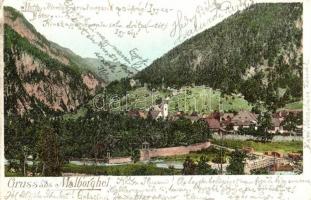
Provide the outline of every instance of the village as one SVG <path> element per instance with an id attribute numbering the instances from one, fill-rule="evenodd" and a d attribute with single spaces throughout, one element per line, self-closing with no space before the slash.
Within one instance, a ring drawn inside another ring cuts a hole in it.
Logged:
<path id="1" fill-rule="evenodd" d="M 119 146 L 112 146 L 109 141 L 97 141 L 93 146 L 95 157 L 82 155 L 68 157 L 63 172 L 64 176 L 91 174 L 106 174 L 110 175 L 127 174 L 131 175 L 136 173 L 141 174 L 149 175 L 170 174 L 251 174 L 302 174 L 302 161 L 303 157 L 302 150 L 302 109 L 291 109 L 285 108 L 270 112 L 266 110 L 260 111 L 253 110 L 248 104 L 244 103 L 243 96 L 225 97 L 221 98 L 221 93 L 204 86 L 184 87 L 178 90 L 171 88 L 161 88 L 167 92 L 150 90 L 146 87 L 135 87 L 136 82 L 132 86 L 135 90 L 129 91 L 128 95 L 118 99 L 114 98 L 109 100 L 108 109 L 101 109 L 95 113 L 104 113 L 108 116 L 120 116 L 125 120 L 129 119 L 139 127 L 147 130 L 152 134 L 135 141 L 123 141 L 129 150 L 121 154 L 115 150 Z M 183 142 L 162 146 L 163 140 L 156 145 L 153 140 L 159 134 L 166 135 L 161 128 L 157 134 L 152 131 L 152 126 L 157 126 L 163 122 L 172 127 L 167 134 L 174 135 L 169 143 L 179 140 Z M 27 165 L 33 166 L 36 162 L 32 156 L 28 156 L 26 160 Z M 232 166 L 240 166 L 240 171 L 236 172 L 229 171 Z M 203 172 L 196 172 L 200 166 L 204 165 Z M 192 140 L 181 139 L 177 137 L 188 137 Z M 97 117 L 101 121 L 97 124 L 102 124 L 105 120 Z M 174 129 L 174 124 L 181 127 Z M 234 163 L 233 159 L 241 159 Z M 181 136 L 175 135 L 182 131 Z M 100 98 L 94 98 L 98 103 Z M 98 105 L 93 107 L 98 109 Z M 230 110 L 225 104 L 229 105 Z"/>
<path id="2" fill-rule="evenodd" d="M 205 121 L 213 133 L 218 133 L 220 128 L 222 128 L 234 134 L 238 133 L 239 129 L 246 129 L 251 127 L 257 130 L 258 119 L 263 112 L 253 112 L 250 105 L 243 105 L 244 102 L 237 102 L 242 105 L 231 105 L 236 102 L 225 102 L 228 97 L 222 98 L 219 90 L 214 91 L 210 88 L 205 86 L 188 86 L 178 89 L 176 89 L 162 85 L 161 89 L 167 91 L 164 94 L 153 89 L 149 93 L 146 84 L 141 84 L 139 80 L 130 79 L 130 87 L 136 90 L 131 94 L 130 92 L 121 98 L 112 98 L 108 100 L 108 106 L 110 111 L 125 111 L 129 117 L 140 118 L 145 119 L 150 118 L 154 120 L 164 120 L 175 121 L 181 118 L 189 119 L 192 123 L 201 120 Z M 283 108 L 272 112 L 266 111 L 269 115 L 271 124 L 268 128 L 268 133 L 279 135 L 302 135 L 302 118 L 303 112 L 302 108 L 295 109 Z M 243 95 L 239 94 L 235 96 L 235 100 L 233 95 L 234 101 L 243 101 Z M 288 117 L 297 119 L 295 123 L 284 120 Z M 292 126 L 286 126 L 289 122 Z M 193 95 L 194 91 L 199 93 Z M 136 94 L 135 91 L 141 91 Z M 228 104 L 226 108 L 226 103 Z"/>
<path id="3" fill-rule="evenodd" d="M 169 107 L 167 101 L 151 107 L 149 111 L 139 110 L 131 110 L 127 112 L 130 117 L 142 118 L 145 119 L 149 117 L 155 120 L 169 120 L 174 121 L 181 118 L 188 119 L 193 123 L 200 120 L 205 121 L 215 137 L 221 138 L 225 135 L 234 138 L 241 134 L 241 130 L 246 130 L 252 128 L 252 130 L 258 130 L 258 125 L 259 115 L 247 110 L 242 110 L 236 113 L 213 112 L 207 115 L 203 115 L 196 112 L 189 114 L 182 112 L 177 112 L 173 114 L 168 113 Z M 269 151 L 262 153 L 257 153 L 254 148 L 245 147 L 241 150 L 249 154 L 251 159 L 247 159 L 245 167 L 245 172 L 249 174 L 251 170 L 270 167 L 273 166 L 273 169 L 277 171 L 289 171 L 293 170 L 293 161 L 302 160 L 302 154 L 298 153 L 292 153 L 284 154 L 274 151 Z M 302 109 L 294 109 L 292 110 L 280 110 L 270 115 L 270 120 L 271 124 L 268 127 L 269 139 L 276 135 L 286 136 L 293 135 L 302 137 L 302 126 L 301 121 L 294 125 L 294 127 L 288 128 L 286 118 L 302 116 Z M 222 146 L 213 144 L 212 146 L 219 148 L 225 148 L 230 151 L 234 151 L 234 149 L 227 148 Z M 178 153 L 175 151 L 171 156 L 186 153 Z M 168 156 L 169 152 L 162 155 Z M 251 136 L 247 138 L 256 138 Z M 248 134 L 253 135 L 249 131 Z M 220 166 L 216 166 L 217 170 Z"/>
<path id="4" fill-rule="evenodd" d="M 155 41 L 160 42 L 160 38 L 152 40 L 148 38 L 141 49 L 129 46 L 136 43 L 117 48 L 113 45 L 108 45 L 109 49 L 105 50 L 99 41 L 91 40 L 93 47 L 81 49 L 69 42 L 57 41 L 38 31 L 44 30 L 36 26 L 13 4 L 5 8 L 5 71 L 4 119 L 6 176 L 53 176 L 88 175 L 186 175 L 301 174 L 303 170 L 303 102 L 302 4 L 264 4 L 256 5 L 244 11 L 240 10 L 200 32 L 195 32 L 183 41 L 159 48 L 152 43 Z M 96 39 L 106 40 L 99 31 L 95 33 Z M 110 57 L 110 50 L 116 51 L 117 58 Z M 174 29 L 167 39 L 172 39 L 172 35 L 179 34 Z M 66 17 L 73 19 L 72 12 L 66 12 Z M 86 35 L 79 31 L 82 40 Z M 145 48 L 150 41 L 150 49 Z M 126 60 L 127 52 L 131 57 Z M 92 51 L 86 54 L 85 50 Z"/>
<path id="5" fill-rule="evenodd" d="M 190 155 L 197 157 L 196 163 L 198 160 L 198 155 L 204 155 L 196 152 L 213 151 L 217 151 L 213 158 L 208 162 L 214 170 L 221 174 L 226 173 L 226 169 L 229 164 L 229 154 L 238 149 L 247 155 L 243 169 L 245 174 L 252 174 L 263 169 L 265 173 L 271 173 L 275 174 L 280 173 L 289 174 L 302 172 L 302 152 L 298 151 L 279 151 L 274 148 L 266 150 L 260 150 L 261 146 L 274 145 L 272 142 L 298 142 L 302 141 L 302 109 L 280 109 L 272 113 L 266 112 L 256 113 L 246 109 L 241 109 L 240 111 L 228 112 L 220 111 L 221 105 L 218 105 L 219 110 L 212 111 L 205 114 L 194 110 L 186 112 L 172 109 L 170 98 L 185 91 L 168 88 L 172 97 L 160 98 L 152 97 L 151 103 L 150 107 L 135 108 L 131 108 L 127 104 L 122 106 L 127 108 L 122 113 L 134 119 L 175 122 L 179 120 L 187 120 L 192 123 L 202 122 L 206 124 L 212 135 L 212 139 L 199 143 L 180 146 L 161 148 L 153 148 L 148 141 L 143 142 L 140 149 L 135 162 L 154 165 L 160 168 L 180 170 L 184 169 L 184 160 Z M 134 163 L 134 156 L 120 157 L 112 157 L 109 152 L 104 160 L 99 159 L 95 161 L 91 159 L 73 160 L 70 162 L 81 165 L 101 165 L 111 166 L 126 165 Z M 234 141 L 240 145 L 228 145 L 225 141 Z M 259 151 L 255 148 L 259 146 Z"/>
<path id="6" fill-rule="evenodd" d="M 220 128 L 225 129 L 231 133 L 237 133 L 239 129 L 248 128 L 252 127 L 257 130 L 258 119 L 260 116 L 260 114 L 252 112 L 248 110 L 243 109 L 237 112 L 231 112 L 213 111 L 208 114 L 203 114 L 195 111 L 191 112 L 178 111 L 170 112 L 170 106 L 169 98 L 164 99 L 166 100 L 161 101 L 157 104 L 150 106 L 150 108 L 138 109 L 131 109 L 127 111 L 128 116 L 133 117 L 145 119 L 150 118 L 156 120 L 164 120 L 175 121 L 181 118 L 189 119 L 192 123 L 201 120 L 205 121 L 209 127 L 214 133 L 218 133 Z M 296 135 L 302 135 L 302 109 L 282 109 L 270 114 L 271 126 L 269 126 L 268 133 L 275 134 L 288 135 L 292 133 Z M 300 118 L 296 124 L 290 130 L 286 128 L 285 121 L 286 117 Z M 221 105 L 220 103 L 219 109 Z M 291 131 L 296 130 L 293 132 Z"/>

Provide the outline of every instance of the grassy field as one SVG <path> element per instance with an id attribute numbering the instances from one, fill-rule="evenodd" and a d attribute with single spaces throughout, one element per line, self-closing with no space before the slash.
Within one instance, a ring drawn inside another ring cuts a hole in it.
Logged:
<path id="1" fill-rule="evenodd" d="M 301 151 L 303 150 L 303 142 L 301 141 L 294 141 L 274 142 L 269 142 L 265 143 L 252 141 L 229 140 L 223 140 L 223 145 L 230 148 L 238 148 L 240 149 L 244 147 L 253 147 L 256 152 L 275 151 L 283 153 L 287 153 Z M 221 141 L 219 140 L 214 140 L 211 142 L 216 144 L 221 145 Z"/>
<path id="2" fill-rule="evenodd" d="M 166 91 L 161 90 L 151 91 L 144 87 L 140 87 L 130 91 L 129 92 L 126 97 L 118 98 L 116 99 L 110 98 L 110 111 L 118 111 L 134 109 L 148 110 L 153 105 L 155 105 L 157 100 L 160 99 L 164 100 L 168 98 L 169 110 L 170 113 L 173 113 L 177 111 L 183 111 L 187 113 L 197 112 L 203 114 L 208 114 L 216 110 L 227 111 L 232 110 L 230 111 L 251 110 L 252 107 L 242 96 L 234 94 L 230 95 L 225 95 L 221 98 L 221 92 L 207 87 L 201 86 L 196 86 L 192 87 L 184 87 L 174 94 L 172 91 L 164 90 Z M 75 112 L 67 114 L 63 116 L 66 119 L 75 119 L 81 116 L 84 116 L 87 110 L 86 108 L 82 107 Z M 101 107 L 103 98 L 103 94 L 98 94 L 95 99 L 95 101 L 99 107 Z M 87 105 L 94 108 L 92 99 Z"/>
<path id="3" fill-rule="evenodd" d="M 110 107 L 111 111 L 117 111 L 135 109 L 148 110 L 151 106 L 156 104 L 156 99 L 161 99 L 163 100 L 168 98 L 169 112 L 173 113 L 177 111 L 183 111 L 187 113 L 197 112 L 201 114 L 208 114 L 215 110 L 230 111 L 251 110 L 252 106 L 240 95 L 235 94 L 222 96 L 220 90 L 214 90 L 208 87 L 200 86 L 194 86 L 190 87 L 182 87 L 178 92 L 174 92 L 167 90 L 161 90 L 151 91 L 144 87 L 140 87 L 130 91 L 127 96 L 120 99 L 116 99 L 110 98 Z M 82 107 L 75 112 L 64 115 L 64 119 L 75 119 L 86 114 L 87 108 Z M 302 101 L 297 101 L 286 105 L 283 109 L 302 109 L 303 103 Z M 103 94 L 99 94 L 96 101 L 99 100 L 99 106 L 101 105 L 100 101 L 104 98 L 99 97 Z M 88 106 L 93 107 L 93 101 L 89 101 Z M 263 107 L 262 110 L 266 110 Z"/>
<path id="4" fill-rule="evenodd" d="M 20 172 L 10 172 L 9 173 L 8 168 L 9 167 L 5 166 L 5 176 L 8 177 L 20 177 L 24 175 Z"/>
<path id="5" fill-rule="evenodd" d="M 97 175 L 109 175 L 116 176 L 120 175 L 124 176 L 131 175 L 179 175 L 181 174 L 181 170 L 176 169 L 172 169 L 158 168 L 154 165 L 152 164 L 135 163 L 135 164 L 120 165 L 112 166 L 93 166 L 85 165 L 65 164 L 62 168 L 62 173 L 74 173 L 78 174 Z M 8 177 L 21 177 L 24 176 L 20 173 L 12 173 L 5 170 L 5 176 Z"/>
<path id="6" fill-rule="evenodd" d="M 85 116 L 86 112 L 87 112 L 87 108 L 83 107 L 80 108 L 74 112 L 70 113 L 67 113 L 63 115 L 63 117 L 66 121 L 66 119 L 71 119 L 75 120 L 79 118 L 80 117 Z"/>
<path id="7" fill-rule="evenodd" d="M 242 109 L 247 110 L 251 110 L 252 106 L 242 97 L 238 95 L 231 95 L 233 96 L 225 95 L 222 98 L 220 91 L 211 89 L 211 88 L 200 86 L 195 86 L 193 87 L 184 87 L 174 94 L 172 91 L 158 91 L 150 92 L 146 87 L 141 87 L 129 92 L 127 98 L 122 98 L 122 103 L 127 102 L 128 108 L 135 109 L 147 109 L 154 105 L 157 99 L 166 99 L 168 96 L 169 112 L 183 111 L 189 113 L 195 112 L 207 114 L 215 110 L 233 110 L 238 111 Z M 117 111 L 120 107 L 116 106 Z"/>
<path id="8" fill-rule="evenodd" d="M 132 175 L 177 175 L 181 174 L 181 171 L 176 169 L 170 169 L 158 168 L 154 165 L 152 164 L 148 164 L 136 163 L 134 164 L 121 165 L 111 166 L 84 166 L 71 164 L 67 164 L 62 168 L 62 172 L 73 173 L 85 174 L 92 175 L 125 175 L 123 176 Z"/>
<path id="9" fill-rule="evenodd" d="M 155 104 L 156 100 L 161 98 L 163 99 L 170 94 L 168 93 L 170 92 L 165 92 L 157 90 L 157 91 L 152 92 L 148 90 L 148 89 L 144 87 L 139 87 L 141 88 L 138 88 L 129 92 L 127 98 L 122 98 L 122 101 L 125 102 L 125 100 L 128 104 L 128 109 L 136 109 L 134 108 L 145 109 L 152 107 L 150 106 Z"/>
<path id="10" fill-rule="evenodd" d="M 302 109 L 303 107 L 303 101 L 298 101 L 296 102 L 290 103 L 285 105 L 285 109 Z"/>

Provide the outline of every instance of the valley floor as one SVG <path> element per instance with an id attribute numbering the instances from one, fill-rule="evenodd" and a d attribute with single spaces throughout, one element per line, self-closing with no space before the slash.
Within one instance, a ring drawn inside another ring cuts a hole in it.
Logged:
<path id="1" fill-rule="evenodd" d="M 199 161 L 201 156 L 206 156 L 209 161 L 208 164 L 210 164 L 213 169 L 220 169 L 219 159 L 220 157 L 220 150 L 213 147 L 197 152 L 192 152 L 186 155 L 180 155 L 165 157 L 160 157 L 154 158 L 148 162 L 127 163 L 118 165 L 113 165 L 105 166 L 100 164 L 94 165 L 88 165 L 68 163 L 62 167 L 62 176 L 91 175 L 107 175 L 116 176 L 123 175 L 121 176 L 134 175 L 182 175 L 183 163 L 188 156 L 191 159 L 196 163 Z M 261 154 L 268 151 L 273 151 L 285 154 L 295 152 L 303 151 L 303 145 L 302 141 L 294 141 L 272 142 L 266 142 L 266 143 L 251 141 L 224 140 L 222 144 L 220 140 L 213 140 L 212 143 L 218 145 L 223 144 L 224 147 L 241 149 L 247 147 L 253 148 L 256 153 Z M 225 162 L 222 166 L 226 167 L 229 163 L 229 151 L 223 150 L 223 155 Z M 6 169 L 6 176 L 22 176 L 22 174 L 9 172 Z"/>

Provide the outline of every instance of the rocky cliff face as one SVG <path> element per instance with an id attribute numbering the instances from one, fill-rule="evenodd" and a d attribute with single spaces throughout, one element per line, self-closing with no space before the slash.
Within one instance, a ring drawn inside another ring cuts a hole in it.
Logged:
<path id="1" fill-rule="evenodd" d="M 5 104 L 6 114 L 13 114 L 22 115 L 33 112 L 40 113 L 60 113 L 73 111 L 83 104 L 84 104 L 104 87 L 105 82 L 90 71 L 85 70 L 84 66 L 73 59 L 73 56 L 78 57 L 77 55 L 70 54 L 61 47 L 54 43 L 50 42 L 43 36 L 35 30 L 33 26 L 19 13 L 15 10 L 11 8 L 4 8 L 5 24 L 4 58 L 5 66 Z"/>
<path id="2" fill-rule="evenodd" d="M 64 64 L 67 65 L 70 63 L 68 58 L 63 54 L 66 53 L 62 51 L 58 51 L 59 49 L 52 46 L 50 41 L 49 41 L 43 36 L 35 30 L 35 29 L 22 15 L 22 14 L 12 8 L 8 7 L 4 7 L 4 22 L 15 31 L 22 37 L 26 39 L 33 45 L 40 50 L 48 54 L 51 58 L 55 59 Z"/>

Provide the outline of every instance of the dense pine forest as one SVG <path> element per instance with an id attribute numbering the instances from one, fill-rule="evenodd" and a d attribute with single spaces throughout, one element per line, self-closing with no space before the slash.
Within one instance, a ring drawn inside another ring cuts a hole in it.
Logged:
<path id="1" fill-rule="evenodd" d="M 161 87 L 164 81 L 166 86 L 180 87 L 186 85 L 206 85 L 215 89 L 217 88 L 228 94 L 235 93 L 242 93 L 249 102 L 254 103 L 261 101 L 265 102 L 269 108 L 283 107 L 285 103 L 298 100 L 302 98 L 302 71 L 303 67 L 302 46 L 302 3 L 275 4 L 257 4 L 250 7 L 233 15 L 211 28 L 189 39 L 153 62 L 150 66 L 138 73 L 136 76 L 142 83 L 149 83 L 152 87 L 157 88 Z"/>

